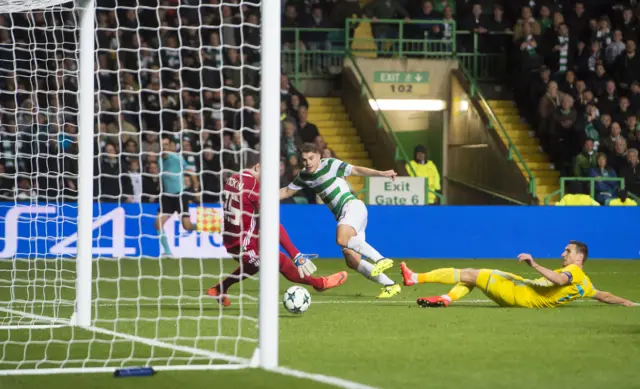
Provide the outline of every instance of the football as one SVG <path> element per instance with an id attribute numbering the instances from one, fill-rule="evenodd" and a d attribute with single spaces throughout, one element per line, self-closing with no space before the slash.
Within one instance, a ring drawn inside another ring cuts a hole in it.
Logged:
<path id="1" fill-rule="evenodd" d="M 304 287 L 298 286 L 292 286 L 284 293 L 283 300 L 283 304 L 286 310 L 292 313 L 299 314 L 303 313 L 307 311 L 310 305 L 311 301 L 311 297 L 308 291 Z"/>

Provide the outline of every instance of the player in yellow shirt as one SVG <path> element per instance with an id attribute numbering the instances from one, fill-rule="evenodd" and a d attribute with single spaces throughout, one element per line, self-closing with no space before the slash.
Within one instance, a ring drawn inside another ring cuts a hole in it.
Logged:
<path id="1" fill-rule="evenodd" d="M 548 269 L 536 263 L 530 254 L 519 254 L 518 261 L 526 263 L 540 273 L 542 277 L 532 280 L 499 270 L 483 269 L 461 269 L 445 268 L 419 274 L 411 271 L 403 261 L 401 267 L 405 285 L 410 286 L 420 283 L 438 283 L 455 285 L 446 295 L 420 298 L 416 302 L 423 307 L 447 307 L 450 303 L 467 295 L 474 287 L 478 287 L 486 296 L 501 306 L 536 308 L 560 306 L 580 298 L 593 298 L 604 303 L 631 306 L 637 305 L 630 301 L 607 292 L 596 290 L 588 276 L 583 272 L 583 265 L 588 257 L 588 248 L 584 243 L 577 241 L 570 241 L 562 255 L 563 267 L 555 270 Z"/>

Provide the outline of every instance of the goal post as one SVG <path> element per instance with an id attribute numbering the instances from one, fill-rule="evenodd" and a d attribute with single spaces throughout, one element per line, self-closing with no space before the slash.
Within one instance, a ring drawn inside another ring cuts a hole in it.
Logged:
<path id="1" fill-rule="evenodd" d="M 272 126 L 275 131 L 261 131 L 261 194 L 260 214 L 261 218 L 260 233 L 261 268 L 260 281 L 260 309 L 259 313 L 260 327 L 259 339 L 260 351 L 260 365 L 265 369 L 278 367 L 278 317 L 279 297 L 278 292 L 279 270 L 279 200 L 280 122 L 280 100 L 272 97 L 279 95 L 280 86 L 281 38 L 280 33 L 281 19 L 279 2 L 274 0 L 262 0 L 262 74 L 261 106 L 264 121 L 268 129 Z"/>
<path id="2" fill-rule="evenodd" d="M 76 267 L 76 293 L 74 326 L 86 327 L 91 326 L 92 277 L 93 215 L 93 185 L 94 163 L 93 157 L 94 151 L 94 88 L 95 34 L 95 0 L 78 0 L 77 5 L 80 26 L 79 33 L 79 85 L 78 158 L 78 233 Z"/>
<path id="3" fill-rule="evenodd" d="M 0 349 L 0 375 L 105 372 L 124 367 L 150 366 L 160 370 L 236 369 L 253 366 L 278 369 L 279 255 L 280 68 L 280 3 L 273 0 L 242 0 L 235 2 L 164 1 L 106 2 L 99 0 L 0 0 L 0 78 L 6 81 L 0 94 L 0 163 L 5 169 L 0 174 L 13 179 L 13 198 L 0 190 Z M 165 192 L 158 165 L 165 152 L 162 137 L 173 138 L 186 165 L 179 173 L 185 177 L 184 192 L 205 200 L 193 202 L 188 210 L 195 226 L 201 208 L 220 214 L 222 188 L 229 175 L 244 168 L 244 154 L 258 147 L 242 137 L 256 132 L 261 155 L 260 232 L 260 274 L 248 277 L 229 292 L 233 306 L 226 310 L 204 292 L 227 277 L 237 265 L 225 254 L 221 233 L 188 231 L 176 214 L 157 227 L 158 198 Z M 164 256 L 163 236 L 172 253 Z"/>

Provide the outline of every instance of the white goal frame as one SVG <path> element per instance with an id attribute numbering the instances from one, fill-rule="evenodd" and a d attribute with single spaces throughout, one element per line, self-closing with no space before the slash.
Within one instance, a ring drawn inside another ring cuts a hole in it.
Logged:
<path id="1" fill-rule="evenodd" d="M 113 331 L 94 326 L 92 322 L 92 237 L 93 211 L 94 117 L 96 113 L 94 107 L 95 16 L 96 10 L 95 0 L 73 0 L 79 13 L 79 73 L 78 106 L 79 112 L 78 129 L 78 198 L 75 314 L 69 319 L 54 318 L 0 307 L 0 311 L 48 324 L 10 326 L 28 328 L 54 328 L 64 326 L 73 326 L 97 333 L 126 339 L 148 345 L 226 361 L 231 364 L 174 365 L 153 367 L 157 370 L 226 370 L 250 367 L 260 367 L 281 373 L 325 382 L 330 379 L 278 367 L 279 255 L 279 178 L 280 131 L 261 131 L 261 174 L 260 213 L 261 217 L 260 234 L 261 262 L 259 300 L 259 335 L 258 346 L 251 359 L 229 356 L 206 350 L 171 344 L 161 341 Z M 276 0 L 261 0 L 261 118 L 264 128 L 279 128 L 279 102 L 281 66 L 280 3 Z M 115 367 L 63 368 L 0 369 L 0 376 L 16 375 L 114 372 Z M 0 0 L 0 9 L 6 12 L 26 11 L 66 3 L 70 0 Z"/>

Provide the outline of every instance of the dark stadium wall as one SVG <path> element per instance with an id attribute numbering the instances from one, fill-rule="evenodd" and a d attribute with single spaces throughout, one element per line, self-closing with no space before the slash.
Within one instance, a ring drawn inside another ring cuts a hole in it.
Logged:
<path id="1" fill-rule="evenodd" d="M 494 129 L 488 127 L 488 119 L 478 104 L 477 100 L 470 97 L 468 93 L 469 89 L 465 79 L 459 71 L 453 71 L 451 75 L 451 97 L 449 115 L 449 130 L 447 136 L 447 177 L 460 184 L 456 185 L 447 185 L 447 198 L 449 204 L 495 204 L 495 202 L 486 202 L 486 192 L 492 192 L 500 196 L 508 197 L 529 205 L 531 201 L 528 191 L 528 183 L 515 163 L 507 159 L 508 150 Z"/>

